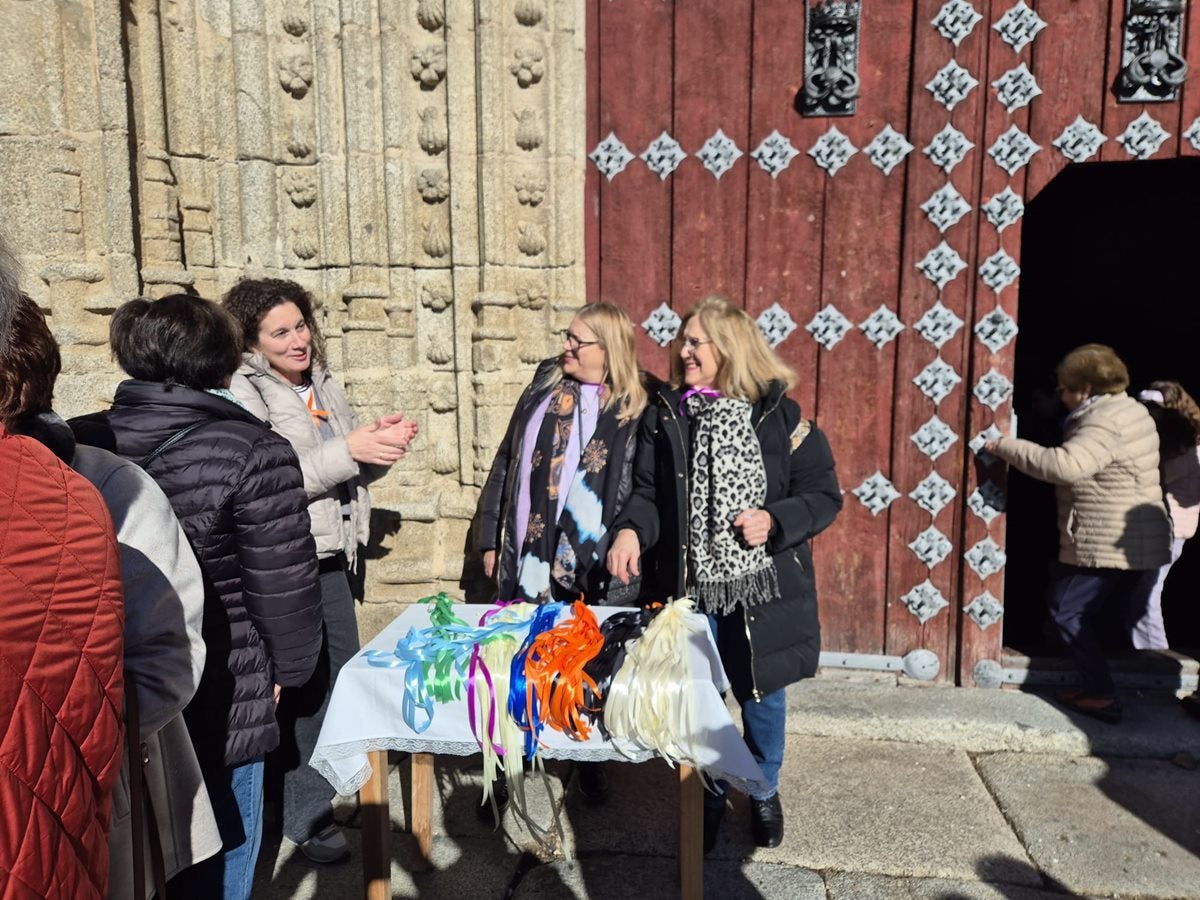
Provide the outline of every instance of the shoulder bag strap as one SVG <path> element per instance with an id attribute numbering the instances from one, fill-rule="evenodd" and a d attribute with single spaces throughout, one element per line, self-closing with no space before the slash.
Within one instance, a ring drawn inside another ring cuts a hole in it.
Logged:
<path id="1" fill-rule="evenodd" d="M 130 671 L 125 671 L 126 696 L 126 734 L 130 771 L 130 795 L 134 888 L 134 900 L 144 900 L 147 896 L 145 880 L 145 840 L 150 841 L 151 867 L 155 890 L 159 900 L 167 900 L 164 856 L 161 839 L 151 797 L 146 785 L 146 770 L 149 764 L 149 757 L 145 743 L 140 740 L 140 719 L 136 685 Z"/>
<path id="2" fill-rule="evenodd" d="M 173 434 L 147 455 L 136 461 L 138 465 L 144 469 L 156 458 L 176 444 L 186 436 L 197 429 L 207 424 L 207 421 L 193 423 Z"/>

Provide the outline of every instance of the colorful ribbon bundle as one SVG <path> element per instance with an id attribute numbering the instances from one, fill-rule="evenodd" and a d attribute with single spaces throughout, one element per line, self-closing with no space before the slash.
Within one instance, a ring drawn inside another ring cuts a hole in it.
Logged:
<path id="1" fill-rule="evenodd" d="M 542 722 L 576 740 L 587 740 L 591 729 L 583 717 L 587 709 L 586 697 L 589 691 L 592 697 L 600 699 L 596 684 L 586 673 L 586 665 L 604 648 L 604 637 L 594 614 L 581 600 L 573 604 L 571 618 L 539 634 L 532 643 L 525 665 L 529 697 L 536 697 L 536 703 Z"/>
<path id="2" fill-rule="evenodd" d="M 520 729 L 525 732 L 524 755 L 532 761 L 535 757 L 539 738 L 544 724 L 541 718 L 537 693 L 528 689 L 526 664 L 534 643 L 540 634 L 552 628 L 563 607 L 562 603 L 548 603 L 538 607 L 530 623 L 527 636 L 511 662 L 508 710 L 510 715 Z"/>
<path id="3" fill-rule="evenodd" d="M 629 644 L 640 638 L 651 619 L 664 608 L 662 604 L 656 603 L 643 609 L 624 611 L 610 615 L 600 626 L 604 647 L 585 665 L 584 698 L 583 705 L 605 739 L 610 739 L 610 734 L 605 723 L 604 708 L 604 699 L 608 694 L 613 677 L 624 664 Z"/>

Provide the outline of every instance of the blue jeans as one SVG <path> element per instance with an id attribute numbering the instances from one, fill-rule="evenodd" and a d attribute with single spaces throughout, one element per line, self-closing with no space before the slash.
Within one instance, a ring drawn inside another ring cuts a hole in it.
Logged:
<path id="1" fill-rule="evenodd" d="M 753 757 L 759 765 L 770 789 L 754 799 L 767 799 L 777 794 L 786 736 L 786 689 L 780 689 L 758 699 L 750 698 L 740 701 L 745 742 Z M 705 793 L 706 803 L 723 806 L 726 783 L 717 781 L 717 794 Z M 721 645 L 718 639 L 721 623 L 728 617 L 707 615 L 709 626 L 719 649 Z M 722 663 L 727 666 L 731 663 L 738 664 L 733 660 L 727 660 L 723 651 Z"/>
<path id="2" fill-rule="evenodd" d="M 262 837 L 263 781 L 264 759 L 260 758 L 226 769 L 206 781 L 215 816 L 224 846 L 223 852 L 178 873 L 168 884 L 170 898 L 195 898 L 199 900 L 249 900 Z"/>

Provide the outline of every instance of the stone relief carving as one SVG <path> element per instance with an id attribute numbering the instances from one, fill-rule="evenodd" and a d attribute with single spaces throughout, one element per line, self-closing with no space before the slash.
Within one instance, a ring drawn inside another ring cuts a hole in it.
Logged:
<path id="1" fill-rule="evenodd" d="M 514 187 L 520 204 L 525 206 L 536 207 L 542 203 L 547 189 L 547 181 L 545 177 L 526 174 L 520 174 L 514 180 Z"/>
<path id="2" fill-rule="evenodd" d="M 519 227 L 518 249 L 527 256 L 534 257 L 545 251 L 547 244 L 541 228 L 537 223 L 522 223 Z"/>
<path id="3" fill-rule="evenodd" d="M 438 86 L 445 77 L 447 68 L 444 44 L 430 44 L 419 50 L 412 51 L 410 65 L 411 76 L 420 83 L 423 90 L 432 90 Z"/>
<path id="4" fill-rule="evenodd" d="M 441 259 L 449 253 L 449 236 L 444 226 L 438 220 L 431 220 L 424 225 L 424 238 L 422 244 L 422 248 L 429 257 L 436 259 Z"/>
<path id="5" fill-rule="evenodd" d="M 312 206 L 317 198 L 317 182 L 314 171 L 308 168 L 302 168 L 288 167 L 282 176 L 283 186 L 293 205 L 298 208 L 306 208 Z"/>
<path id="6" fill-rule="evenodd" d="M 542 140 L 540 124 L 537 112 L 529 107 L 513 113 L 517 121 L 515 137 L 516 144 L 519 148 L 526 151 L 536 150 L 541 144 Z"/>
<path id="7" fill-rule="evenodd" d="M 416 14 L 417 22 L 426 30 L 432 32 L 437 31 L 445 25 L 445 12 L 443 0 L 418 0 Z"/>
<path id="8" fill-rule="evenodd" d="M 539 0 L 517 0 L 514 7 L 514 16 L 521 25 L 532 27 L 540 23 L 544 17 L 545 11 L 544 3 Z"/>
<path id="9" fill-rule="evenodd" d="M 449 197 L 450 185 L 448 174 L 444 170 L 438 169 L 424 169 L 417 176 L 417 189 L 425 203 L 432 204 L 438 204 L 443 202 Z"/>
<path id="10" fill-rule="evenodd" d="M 510 66 L 510 71 L 515 77 L 519 86 L 524 89 L 540 82 L 545 75 L 544 54 L 540 48 L 517 48 L 513 54 L 515 60 Z"/>
<path id="11" fill-rule="evenodd" d="M 312 60 L 306 54 L 298 53 L 293 53 L 280 59 L 277 66 L 278 78 L 281 87 L 295 99 L 302 99 L 307 93 L 314 80 L 314 70 Z"/>
<path id="12" fill-rule="evenodd" d="M 435 156 L 445 151 L 448 145 L 448 136 L 443 114 L 437 107 L 431 105 L 424 108 L 419 114 L 421 124 L 418 130 L 418 143 L 423 151 L 430 155 Z"/>

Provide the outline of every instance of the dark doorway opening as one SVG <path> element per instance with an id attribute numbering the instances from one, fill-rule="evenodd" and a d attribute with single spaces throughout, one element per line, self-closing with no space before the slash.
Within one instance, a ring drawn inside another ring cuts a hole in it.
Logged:
<path id="1" fill-rule="evenodd" d="M 1071 348 L 1095 341 L 1112 346 L 1129 366 L 1134 394 L 1155 379 L 1179 380 L 1194 397 L 1200 397 L 1200 330 L 1197 326 L 1196 296 L 1200 288 L 1200 229 L 1196 228 L 1200 199 L 1200 157 L 1171 160 L 1069 166 L 1029 203 L 1023 221 L 1014 404 L 1019 436 L 1045 444 L 1059 444 L 1063 410 L 1054 395 L 1056 362 Z M 1058 652 L 1047 618 L 1046 591 L 1048 571 L 1058 552 L 1053 488 L 1013 472 L 1009 487 L 1004 645 L 1034 657 Z M 1165 626 L 1172 649 L 1200 648 L 1200 540 L 1192 540 L 1170 573 L 1163 597 Z"/>

